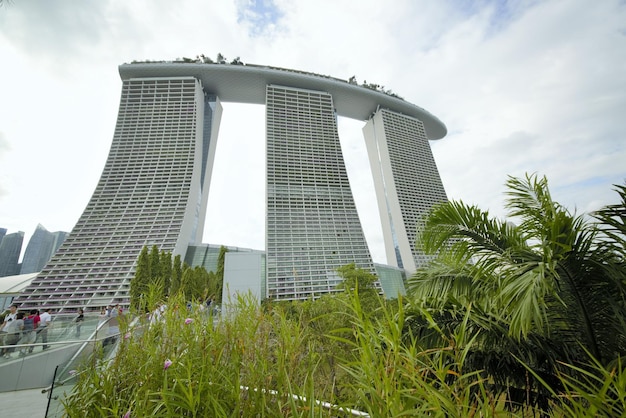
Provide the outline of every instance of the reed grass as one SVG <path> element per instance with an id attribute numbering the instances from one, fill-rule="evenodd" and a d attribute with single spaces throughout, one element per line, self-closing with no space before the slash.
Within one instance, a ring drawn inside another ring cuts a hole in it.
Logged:
<path id="1" fill-rule="evenodd" d="M 63 404 L 67 417 L 345 417 L 359 416 L 382 417 L 469 417 L 528 416 L 537 411 L 511 412 L 489 392 L 487 383 L 479 372 L 464 372 L 464 359 L 473 337 L 460 332 L 443 346 L 426 349 L 403 333 L 404 313 L 401 303 L 392 303 L 379 299 L 374 309 L 371 300 L 365 304 L 357 293 L 346 293 L 297 304 L 280 304 L 261 306 L 250 297 L 240 297 L 218 318 L 197 308 L 188 311 L 186 302 L 179 297 L 171 297 L 162 320 L 150 325 L 147 320 L 132 328 L 122 323 L 119 352 L 109 363 L 96 356 L 85 363 L 76 374 L 76 385 Z M 567 392 L 559 395 L 563 402 L 553 408 L 555 416 L 585 416 L 623 413 L 626 396 L 626 376 L 620 362 L 610 371 L 599 366 L 582 381 L 562 376 Z"/>

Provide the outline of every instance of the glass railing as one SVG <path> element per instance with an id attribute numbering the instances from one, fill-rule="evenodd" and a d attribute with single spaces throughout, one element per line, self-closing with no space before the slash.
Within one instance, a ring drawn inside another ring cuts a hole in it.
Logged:
<path id="1" fill-rule="evenodd" d="M 98 358 L 100 362 L 108 360 L 114 356 L 119 336 L 119 332 L 108 334 L 106 324 L 100 324 L 103 328 L 95 330 L 91 338 L 83 341 L 76 351 L 73 356 L 63 363 L 57 366 L 51 386 L 42 391 L 48 394 L 48 404 L 45 417 L 47 418 L 60 417 L 64 416 L 62 402 L 72 391 L 76 382 L 78 371 L 85 362 L 93 359 Z M 99 354 L 93 357 L 94 352 Z"/>
<path id="2" fill-rule="evenodd" d="M 57 367 L 52 385 L 44 390 L 48 393 L 48 407 L 46 413 L 46 418 L 60 417 L 64 416 L 62 402 L 72 391 L 81 369 L 84 365 L 86 361 L 98 361 L 97 367 L 106 367 L 106 363 L 115 356 L 120 335 L 118 326 L 110 327 L 108 323 L 100 321 L 97 325 L 88 339 L 81 341 L 81 345 L 76 351 L 74 355 L 65 362 Z M 134 335 L 143 332 L 143 327 L 136 324 L 137 321 L 133 321 L 128 327 Z"/>
<path id="3" fill-rule="evenodd" d="M 58 315 L 55 319 L 48 327 L 37 329 L 33 331 L 36 334 L 35 343 L 25 343 L 30 339 L 26 333 L 22 332 L 19 339 L 13 344 L 9 344 L 11 339 L 11 334 L 6 334 L 0 344 L 0 365 L 18 359 L 41 353 L 41 352 L 70 344 L 75 344 L 83 342 L 86 338 L 91 338 L 100 325 L 106 325 L 106 321 L 94 316 L 86 316 L 82 322 L 78 323 L 74 321 L 74 317 Z M 105 326 L 100 328 L 100 334 L 106 333 L 109 329 Z"/>
<path id="4" fill-rule="evenodd" d="M 45 388 L 41 391 L 48 395 L 49 401 L 47 417 L 57 416 L 63 395 L 71 391 L 74 371 L 97 350 L 100 354 L 99 358 L 109 358 L 114 351 L 119 334 L 119 326 L 109 326 L 109 319 L 87 314 L 82 322 L 75 322 L 76 315 L 66 316 L 60 314 L 55 316 L 51 326 L 35 330 L 36 338 L 34 343 L 24 343 L 33 339 L 23 332 L 15 344 L 8 344 L 16 340 L 5 335 L 0 341 L 0 373 L 5 379 L 0 380 L 0 391 L 6 392 L 26 389 Z"/>

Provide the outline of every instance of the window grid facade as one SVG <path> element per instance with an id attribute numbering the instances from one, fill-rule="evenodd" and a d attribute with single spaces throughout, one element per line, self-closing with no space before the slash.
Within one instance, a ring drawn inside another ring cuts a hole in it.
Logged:
<path id="1" fill-rule="evenodd" d="M 336 291 L 336 286 L 341 280 L 336 271 L 338 267 L 352 263 L 373 273 L 374 268 L 361 226 L 349 183 L 338 136 L 332 97 L 328 93 L 269 85 L 266 90 L 267 182 L 266 246 L 267 256 L 267 296 L 274 299 L 292 300 L 309 298 Z"/>
<path id="2" fill-rule="evenodd" d="M 374 180 L 385 241 L 388 262 L 396 266 L 402 267 L 411 273 L 418 267 L 426 263 L 431 258 L 416 249 L 416 238 L 423 222 L 422 218 L 435 204 L 446 201 L 447 197 L 440 178 L 422 122 L 414 118 L 384 109 L 380 109 L 371 118 L 364 129 Z"/>
<path id="3" fill-rule="evenodd" d="M 417 219 L 436 202 L 446 199 L 423 126 L 432 140 L 444 137 L 447 129 L 436 117 L 408 102 L 334 78 L 264 66 L 175 63 L 124 64 L 119 68 L 123 83 L 118 117 L 110 152 L 101 177 L 89 203 L 68 238 L 17 301 L 23 309 L 38 308 L 75 311 L 79 306 L 90 310 L 110 303 L 128 304 L 128 289 L 139 253 L 146 244 L 183 256 L 191 244 L 198 244 L 204 224 L 221 111 L 219 95 L 226 101 L 266 104 L 266 277 L 266 296 L 278 299 L 303 299 L 336 291 L 338 267 L 352 263 L 375 274 L 348 180 L 337 131 L 336 114 L 366 121 L 365 135 L 380 208 L 388 260 L 410 272 L 421 259 L 414 249 Z M 412 117 L 384 110 L 371 113 L 384 106 Z"/>
<path id="4" fill-rule="evenodd" d="M 134 274 L 137 257 L 143 247 L 155 245 L 162 251 L 184 254 L 190 239 L 193 224 L 197 224 L 195 206 L 202 166 L 202 133 L 204 94 L 197 80 L 190 77 L 184 78 L 127 80 L 123 82 L 118 118 L 109 155 L 98 184 L 84 212 L 65 242 L 23 295 L 18 300 L 23 308 L 33 306 L 57 309 L 84 307 L 96 307 L 112 303 L 128 304 L 128 290 L 130 281 Z"/>

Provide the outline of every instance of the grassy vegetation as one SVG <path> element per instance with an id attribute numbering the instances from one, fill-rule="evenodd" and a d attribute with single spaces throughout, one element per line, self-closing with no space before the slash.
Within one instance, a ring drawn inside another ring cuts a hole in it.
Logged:
<path id="1" fill-rule="evenodd" d="M 464 363 L 473 342 L 471 335 L 463 328 L 447 344 L 425 350 L 403 331 L 406 320 L 402 304 L 381 301 L 374 312 L 364 312 L 358 294 L 348 293 L 297 304 L 283 304 L 260 307 L 248 297 L 236 301 L 236 309 L 228 312 L 217 322 L 203 310 L 188 311 L 183 300 L 171 300 L 162 322 L 124 331 L 119 353 L 111 363 L 103 364 L 95 357 L 76 374 L 77 382 L 73 394 L 63 403 L 68 417 L 136 417 L 159 416 L 221 417 L 248 416 L 338 417 L 356 416 L 354 410 L 361 411 L 372 417 L 421 416 L 461 417 L 484 416 L 528 416 L 542 412 L 531 407 L 511 411 L 480 372 L 467 370 Z M 552 416 L 622 416 L 626 403 L 626 374 L 620 362 L 608 367 L 595 363 L 592 368 L 581 369 L 576 366 L 568 365 L 575 373 L 562 373 L 559 378 L 565 390 L 558 393 L 548 385 L 555 395 L 550 406 Z M 334 406 L 324 408 L 317 401 L 324 401 Z"/>
<path id="2" fill-rule="evenodd" d="M 68 417 L 351 417 L 445 417 L 626 416 L 626 372 L 621 359 L 626 351 L 626 274 L 624 266 L 626 243 L 626 187 L 617 188 L 622 201 L 595 214 L 597 225 L 572 215 L 550 198 L 546 180 L 530 176 L 526 180 L 510 179 L 510 208 L 519 224 L 490 219 L 484 211 L 454 201 L 434 209 L 421 239 L 424 247 L 437 253 L 436 259 L 411 278 L 407 300 L 383 300 L 372 287 L 373 277 L 351 265 L 340 268 L 343 292 L 305 301 L 259 304 L 249 296 L 228 303 L 218 319 L 206 310 L 187 308 L 188 295 L 182 290 L 169 297 L 163 318 L 151 324 L 147 318 L 133 329 L 122 323 L 122 339 L 117 356 L 107 364 L 96 355 L 77 372 L 75 389 L 63 403 Z M 147 306 L 156 306 L 163 297 L 162 285 L 149 284 L 141 295 Z"/>

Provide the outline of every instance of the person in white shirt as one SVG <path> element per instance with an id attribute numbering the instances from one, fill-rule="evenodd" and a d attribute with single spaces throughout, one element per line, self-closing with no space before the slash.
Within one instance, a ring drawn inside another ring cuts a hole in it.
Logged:
<path id="1" fill-rule="evenodd" d="M 9 330 L 7 327 L 16 319 L 17 312 L 17 308 L 18 308 L 17 304 L 12 304 L 9 309 L 9 313 L 6 314 L 3 321 L 0 325 L 0 345 L 6 345 L 5 340 L 6 342 L 6 337 Z"/>
<path id="2" fill-rule="evenodd" d="M 50 347 L 47 345 L 48 339 L 48 327 L 51 326 L 52 318 L 50 312 L 51 308 L 48 308 L 43 310 L 45 311 L 40 315 L 40 320 L 38 328 L 38 337 L 41 341 L 43 343 L 42 350 L 45 350 Z"/>
<path id="3" fill-rule="evenodd" d="M 15 318 L 17 314 L 18 305 L 16 304 L 12 304 L 9 308 L 9 313 L 4 317 L 4 321 L 3 322 L 0 326 L 0 330 L 4 328 L 7 324 L 9 322 L 15 319 Z"/>

